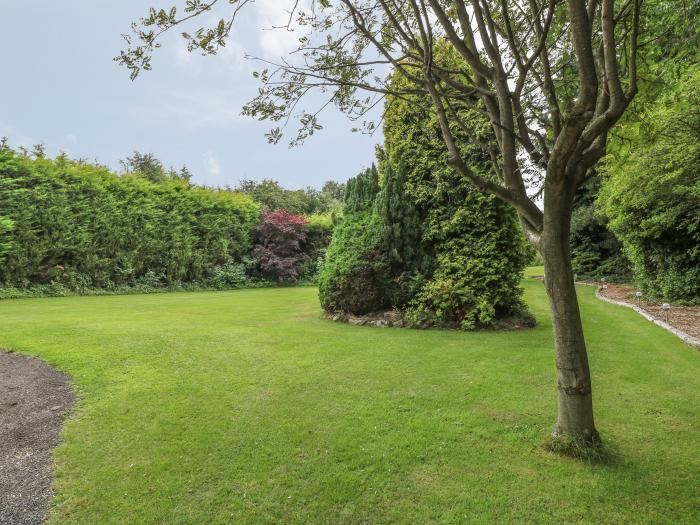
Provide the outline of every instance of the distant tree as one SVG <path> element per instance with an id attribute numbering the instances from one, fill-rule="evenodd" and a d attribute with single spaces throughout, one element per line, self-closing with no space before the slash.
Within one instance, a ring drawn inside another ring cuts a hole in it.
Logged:
<path id="1" fill-rule="evenodd" d="M 181 180 L 189 183 L 193 175 L 184 164 L 178 171 L 171 167 L 166 171 L 161 161 L 151 153 L 142 153 L 135 150 L 132 155 L 123 160 L 119 160 L 124 172 L 131 174 L 137 174 L 152 182 L 161 183 L 167 180 Z"/>
<path id="2" fill-rule="evenodd" d="M 38 143 L 32 146 L 31 154 L 38 159 L 45 158 L 46 154 L 46 145 L 43 143 Z"/>
<path id="3" fill-rule="evenodd" d="M 185 164 L 178 170 L 173 169 L 175 168 L 170 168 L 167 173 L 167 177 L 172 180 L 182 180 L 186 182 L 190 183 L 192 178 L 192 174 Z"/>
<path id="4" fill-rule="evenodd" d="M 334 200 L 342 200 L 344 196 L 345 189 L 345 185 L 346 184 L 331 180 L 324 183 L 322 187 L 321 192 L 326 198 Z"/>
<path id="5" fill-rule="evenodd" d="M 126 173 L 132 173 L 141 175 L 152 182 L 163 182 L 168 178 L 163 167 L 162 162 L 150 153 L 142 153 L 134 150 L 133 154 L 120 161 L 122 167 Z"/>
<path id="6" fill-rule="evenodd" d="M 291 190 L 284 188 L 276 181 L 268 177 L 260 181 L 250 180 L 241 180 L 236 190 L 251 196 L 254 200 L 262 205 L 264 209 L 271 211 L 286 210 L 298 214 L 308 215 L 330 211 L 329 201 L 323 192 L 311 187 L 303 189 Z"/>

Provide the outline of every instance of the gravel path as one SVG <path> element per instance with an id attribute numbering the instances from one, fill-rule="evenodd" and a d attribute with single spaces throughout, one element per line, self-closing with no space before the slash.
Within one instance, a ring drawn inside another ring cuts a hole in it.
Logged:
<path id="1" fill-rule="evenodd" d="M 52 494 L 51 485 L 52 450 L 58 443 L 64 413 L 76 401 L 67 376 L 55 370 L 45 363 L 36 359 L 0 350 L 0 524 L 22 525 L 42 523 L 45 519 Z"/>

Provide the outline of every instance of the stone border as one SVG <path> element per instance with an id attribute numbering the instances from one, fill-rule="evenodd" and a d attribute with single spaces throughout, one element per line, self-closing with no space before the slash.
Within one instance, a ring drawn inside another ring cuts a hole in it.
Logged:
<path id="1" fill-rule="evenodd" d="M 675 335 L 687 344 L 700 350 L 700 339 L 692 336 L 672 326 L 664 321 L 655 318 L 643 309 L 635 305 L 605 297 L 600 293 L 603 287 L 599 286 L 596 289 L 596 297 L 599 299 L 609 303 L 630 308 L 650 321 Z"/>

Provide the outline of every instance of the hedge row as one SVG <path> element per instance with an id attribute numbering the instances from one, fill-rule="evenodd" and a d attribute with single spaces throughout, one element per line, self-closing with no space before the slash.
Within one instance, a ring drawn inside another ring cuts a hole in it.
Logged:
<path id="1" fill-rule="evenodd" d="M 278 280 L 276 274 L 263 271 L 254 256 L 255 244 L 265 243 L 268 230 L 261 230 L 261 206 L 249 196 L 239 192 L 196 187 L 184 180 L 170 179 L 153 183 L 139 174 L 117 175 L 102 167 L 61 157 L 54 159 L 30 159 L 5 148 L 0 154 L 0 287 L 23 289 L 50 285 L 69 290 L 112 289 L 127 287 L 177 287 L 187 283 L 199 283 L 221 287 L 241 286 L 251 279 Z M 316 218 L 307 223 L 309 241 L 299 248 L 310 251 L 309 258 L 317 259 L 329 237 L 330 219 Z"/>

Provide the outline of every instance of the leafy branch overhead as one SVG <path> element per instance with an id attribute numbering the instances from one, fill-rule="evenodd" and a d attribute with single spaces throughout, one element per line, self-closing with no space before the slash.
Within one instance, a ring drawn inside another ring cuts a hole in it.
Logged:
<path id="1" fill-rule="evenodd" d="M 257 95 L 244 107 L 243 112 L 258 119 L 281 123 L 267 134 L 269 142 L 278 142 L 289 119 L 297 117 L 300 126 L 291 144 L 298 144 L 321 128 L 318 114 L 330 104 L 359 121 L 389 94 L 397 98 L 420 93 L 432 98 L 444 124 L 443 131 L 455 168 L 479 187 L 515 205 L 533 235 L 541 230 L 542 216 L 527 194 L 524 174 L 553 167 L 564 169 L 579 185 L 604 152 L 608 131 L 625 109 L 637 90 L 637 55 L 640 8 L 639 0 L 629 0 L 616 8 L 614 1 L 521 0 L 513 2 L 496 1 L 383 0 L 293 1 L 280 4 L 288 23 L 274 29 L 298 33 L 297 50 L 278 60 L 261 59 L 265 68 L 256 74 L 262 84 Z M 130 46 L 115 59 L 130 69 L 132 78 L 151 67 L 151 58 L 162 34 L 205 13 L 216 14 L 217 23 L 182 33 L 190 51 L 198 50 L 206 55 L 216 54 L 231 35 L 236 18 L 250 0 L 206 1 L 188 0 L 181 15 L 174 6 L 169 10 L 151 10 L 125 37 Z M 474 174 L 455 149 L 447 122 L 459 121 L 459 105 L 472 104 L 476 94 L 481 103 L 477 107 L 487 115 L 494 126 L 501 163 L 498 183 Z M 434 53 L 440 42 L 446 42 L 461 57 L 460 65 L 447 64 Z M 325 98 L 313 112 L 299 109 L 300 101 L 312 91 L 319 91 Z M 399 90 L 389 84 L 389 70 L 399 71 L 409 81 Z M 363 127 L 373 129 L 376 124 L 364 121 Z"/>

